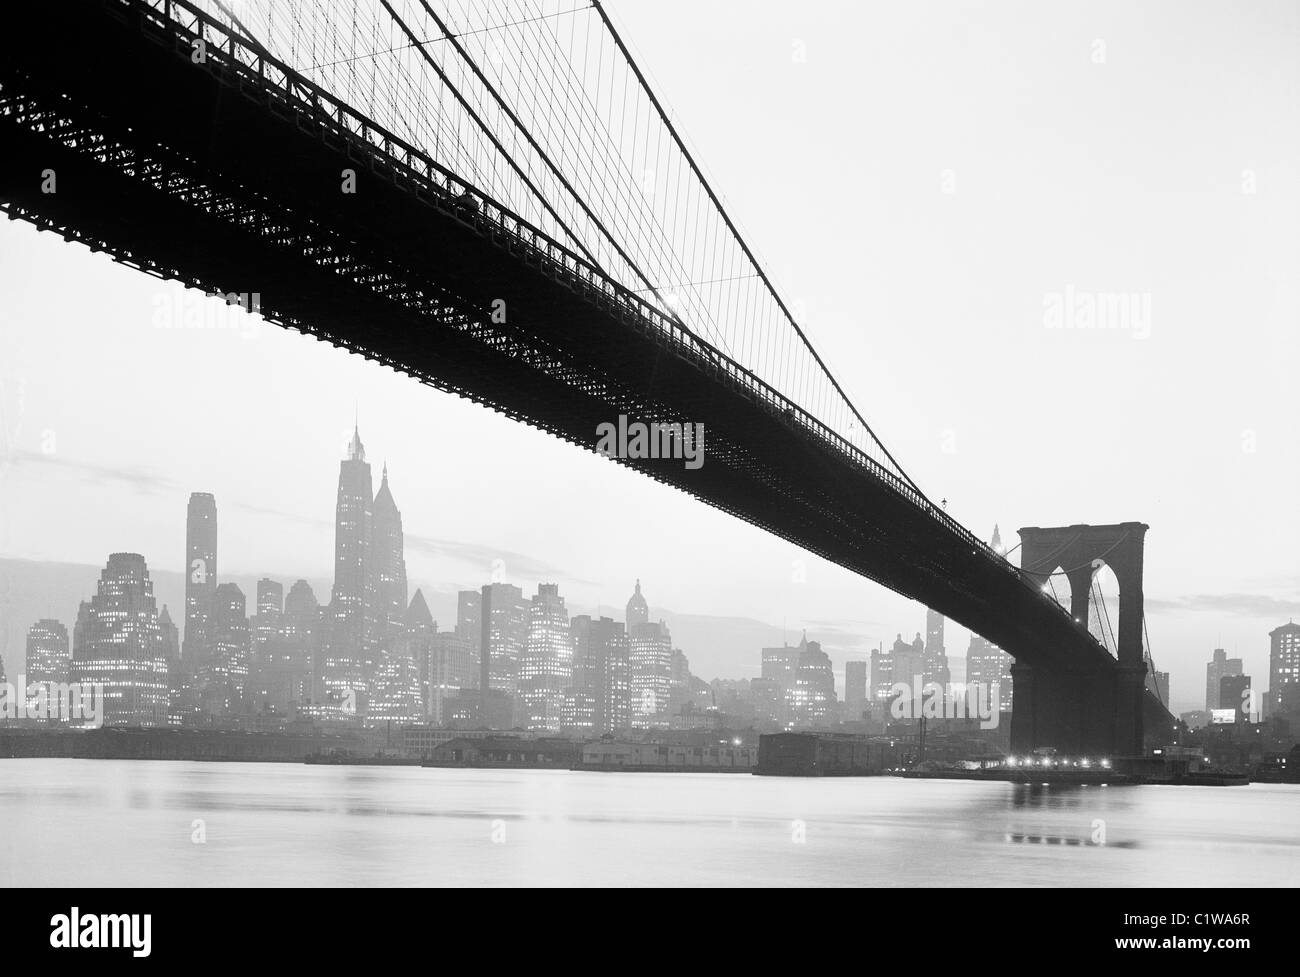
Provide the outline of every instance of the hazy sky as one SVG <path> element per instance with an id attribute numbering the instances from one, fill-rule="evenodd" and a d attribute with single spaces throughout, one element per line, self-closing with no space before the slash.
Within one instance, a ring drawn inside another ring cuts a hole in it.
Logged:
<path id="1" fill-rule="evenodd" d="M 924 490 L 982 537 L 998 522 L 1013 546 L 1017 526 L 1145 520 L 1149 637 L 1158 666 L 1172 670 L 1175 709 L 1202 705 L 1205 661 L 1218 642 L 1265 676 L 1268 630 L 1300 612 L 1300 413 L 1297 409 L 1300 240 L 1300 20 L 1295 3 L 730 3 L 663 1 L 607 4 L 782 292 L 803 309 L 812 340 L 887 446 Z M 157 328 L 159 311 L 191 296 L 22 223 L 0 222 L 0 555 L 101 564 L 111 550 L 141 551 L 153 566 L 181 569 L 187 494 L 210 490 L 219 499 L 222 571 L 329 577 L 337 468 L 356 408 L 371 462 L 386 463 L 406 525 L 411 584 L 444 590 L 483 584 L 495 559 L 531 595 L 539 579 L 556 580 L 571 603 L 622 605 L 639 576 L 652 605 L 683 613 L 746 617 L 823 637 L 836 663 L 923 627 L 923 609 L 615 464 L 310 339 L 269 326 L 199 330 Z M 1133 295 L 1150 328 L 1049 329 L 1054 294 Z M 949 652 L 964 652 L 967 633 L 949 625 Z M 758 649 L 728 672 L 757 673 Z M 806 583 L 792 582 L 794 560 L 806 561 Z M 709 648 L 684 648 L 693 660 L 711 662 Z"/>

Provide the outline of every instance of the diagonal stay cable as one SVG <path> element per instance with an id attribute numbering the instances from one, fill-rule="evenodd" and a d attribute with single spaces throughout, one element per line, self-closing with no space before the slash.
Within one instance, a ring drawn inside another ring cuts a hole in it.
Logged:
<path id="1" fill-rule="evenodd" d="M 432 8 L 426 0 L 418 0 L 425 11 L 443 33 L 458 54 L 500 106 L 510 120 L 569 194 L 576 200 L 589 219 L 612 244 L 619 256 L 654 294 L 668 317 L 676 321 L 681 328 L 687 328 L 672 307 L 590 208 L 522 123 L 513 110 L 497 91 L 443 20 Z M 388 0 L 381 0 L 396 19 L 396 14 L 389 5 Z"/>
<path id="2" fill-rule="evenodd" d="M 884 445 L 841 387 L 790 312 L 728 214 L 687 147 L 599 0 L 591 1 L 670 134 L 745 255 L 797 334 L 837 393 L 895 469 L 899 476 L 923 499 L 934 509 L 933 505 Z"/>
<path id="3" fill-rule="evenodd" d="M 598 260 L 587 248 L 585 244 L 567 225 L 506 150 L 488 126 L 453 84 L 441 67 L 427 52 L 414 33 L 393 8 L 388 0 L 380 0 L 385 9 L 408 37 L 424 59 L 433 69 L 470 117 L 490 139 L 500 155 L 509 163 L 519 177 L 538 199 L 556 222 L 584 254 L 594 267 L 603 271 Z"/>

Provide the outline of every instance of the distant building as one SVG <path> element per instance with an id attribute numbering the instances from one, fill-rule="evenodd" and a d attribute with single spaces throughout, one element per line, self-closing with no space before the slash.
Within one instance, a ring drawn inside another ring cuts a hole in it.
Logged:
<path id="1" fill-rule="evenodd" d="M 421 591 L 417 590 L 409 605 L 404 611 L 400 634 L 386 639 L 365 724 L 372 728 L 383 728 L 424 722 L 428 716 L 432 651 L 436 627 Z"/>
<path id="2" fill-rule="evenodd" d="M 562 703 L 571 683 L 574 657 L 568 611 L 555 583 L 542 583 L 531 601 L 526 641 L 519 663 L 517 687 L 524 728 L 557 733 L 561 727 Z"/>
<path id="3" fill-rule="evenodd" d="M 484 585 L 480 592 L 479 614 L 480 618 L 480 671 L 479 686 L 482 699 L 492 708 L 488 694 L 489 689 L 499 691 L 511 704 L 511 714 L 503 724 L 506 728 L 516 725 L 521 716 L 517 700 L 517 689 L 519 662 L 527 642 L 531 605 L 519 587 L 501 582 Z"/>
<path id="4" fill-rule="evenodd" d="M 175 672 L 180 666 L 180 642 L 178 629 L 172 619 L 167 606 L 165 604 L 159 614 L 159 624 L 163 641 L 164 654 L 171 669 Z"/>
<path id="5" fill-rule="evenodd" d="M 1170 691 L 1170 673 L 1166 671 L 1155 671 L 1153 674 L 1153 679 L 1157 696 L 1160 702 L 1168 706 L 1170 701 L 1169 697 Z"/>
<path id="6" fill-rule="evenodd" d="M 478 662 L 474 644 L 454 631 L 436 632 L 432 637 L 428 661 L 428 691 L 426 701 L 426 718 L 432 723 L 448 723 L 453 717 L 450 706 L 452 702 L 460 703 L 464 695 L 478 700 Z M 504 720 L 497 725 L 505 725 Z"/>
<path id="7" fill-rule="evenodd" d="M 807 641 L 806 636 L 800 643 L 800 654 L 793 687 L 787 695 L 787 715 L 789 724 L 798 727 L 824 726 L 834 722 L 837 704 L 833 672 L 830 660 L 817 641 Z"/>
<path id="8" fill-rule="evenodd" d="M 638 619 L 628 627 L 630 678 L 631 723 L 635 726 L 654 726 L 666 724 L 669 704 L 672 675 L 672 644 L 670 632 L 663 622 L 652 623 L 640 620 L 640 605 L 644 604 L 638 581 L 637 590 L 628 606 L 629 619 Z"/>
<path id="9" fill-rule="evenodd" d="M 845 667 L 845 718 L 852 722 L 860 721 L 868 707 L 868 663 L 863 661 L 848 661 Z"/>
<path id="10" fill-rule="evenodd" d="M 185 628 L 182 649 L 182 657 L 187 670 L 192 674 L 207 660 L 207 633 L 212 601 L 217 584 L 218 551 L 217 512 L 214 495 L 196 492 L 191 494 L 187 507 L 186 538 Z"/>
<path id="11" fill-rule="evenodd" d="M 574 665 L 572 695 L 562 724 L 567 731 L 586 732 L 586 710 L 590 709 L 590 731 L 597 735 L 625 730 L 631 724 L 631 673 L 630 648 L 624 625 L 606 617 L 593 619 L 586 614 L 572 618 L 570 630 L 574 653 Z"/>
<path id="12" fill-rule="evenodd" d="M 894 672 L 894 663 L 892 651 L 885 651 L 883 645 L 872 651 L 870 658 L 870 695 L 872 712 L 878 717 L 886 715 L 893 696 Z"/>
<path id="13" fill-rule="evenodd" d="M 1222 703 L 1220 698 L 1221 680 L 1226 677 L 1241 676 L 1243 669 L 1242 659 L 1238 658 L 1227 659 L 1225 649 L 1214 649 L 1211 661 L 1207 664 L 1206 711 L 1212 711 L 1219 708 L 1236 708 L 1237 702 Z"/>
<path id="14" fill-rule="evenodd" d="M 83 685 L 102 683 L 104 692 L 104 724 L 116 725 L 165 726 L 169 696 L 167 655 L 145 558 L 135 553 L 113 553 L 101 573 L 96 593 L 89 601 L 82 601 L 74 634 L 69 680 Z"/>
<path id="15" fill-rule="evenodd" d="M 1250 675 L 1227 675 L 1220 680 L 1219 709 L 1233 709 L 1236 713 L 1236 721 L 1240 723 L 1253 720 L 1250 714 L 1253 708 L 1258 711 L 1258 702 L 1252 703 Z"/>
<path id="16" fill-rule="evenodd" d="M 214 718 L 234 712 L 242 707 L 250 676 L 252 657 L 252 634 L 246 610 L 246 599 L 241 589 L 235 583 L 224 583 L 217 586 L 213 599 L 209 636 L 210 655 L 207 663 L 198 674 L 204 710 Z"/>
<path id="17" fill-rule="evenodd" d="M 479 644 L 481 637 L 481 617 L 482 595 L 478 590 L 466 590 L 458 592 L 458 606 L 456 623 L 454 629 L 457 636 L 469 642 L 476 662 L 479 656 Z"/>
<path id="18" fill-rule="evenodd" d="M 1014 658 L 981 636 L 972 632 L 966 656 L 966 683 L 967 689 L 980 686 L 991 689 L 996 682 L 998 689 L 998 707 L 1000 712 L 1012 711 L 1014 688 L 1011 672 Z"/>
<path id="19" fill-rule="evenodd" d="M 1270 674 L 1269 695 L 1272 715 L 1300 711 L 1300 626 L 1291 621 L 1270 632 Z"/>
<path id="20" fill-rule="evenodd" d="M 944 641 L 945 621 L 943 615 L 931 609 L 927 609 L 926 624 L 927 629 L 922 659 L 922 671 L 923 683 L 936 683 L 947 690 L 951 680 L 951 675 Z"/>
<path id="21" fill-rule="evenodd" d="M 354 429 L 345 460 L 341 460 L 336 499 L 335 544 L 335 571 L 331 601 L 328 608 L 325 647 L 321 671 L 322 706 L 344 714 L 356 714 L 368 691 L 367 609 L 373 607 L 373 578 L 368 570 L 373 506 L 371 471 L 358 430 Z"/>
<path id="22" fill-rule="evenodd" d="M 25 669 L 26 681 L 29 688 L 39 683 L 67 683 L 70 661 L 70 643 L 67 629 L 61 622 L 51 619 L 41 619 L 31 626 L 26 637 L 26 660 Z"/>
<path id="23" fill-rule="evenodd" d="M 282 624 L 284 593 L 282 584 L 268 578 L 261 578 L 256 584 L 256 613 L 253 625 L 254 647 L 257 658 L 264 654 L 264 646 L 270 645 L 279 638 Z"/>
<path id="24" fill-rule="evenodd" d="M 925 642 L 917 631 L 912 642 L 908 644 L 901 639 L 901 634 L 897 635 L 892 651 L 893 655 L 895 682 L 905 682 L 910 686 L 915 678 L 920 677 L 924 682 L 925 666 Z"/>
<path id="25" fill-rule="evenodd" d="M 639 579 L 636 579 L 634 593 L 627 603 L 625 610 L 625 622 L 629 633 L 634 626 L 649 623 L 649 612 L 648 605 L 642 593 Z"/>
<path id="26" fill-rule="evenodd" d="M 404 552 L 404 535 L 401 515 L 395 503 L 389 485 L 386 464 L 382 470 L 380 488 L 373 501 L 371 515 L 371 537 L 366 570 L 368 578 L 367 592 L 369 599 L 366 615 L 367 632 L 366 643 L 368 668 L 378 669 L 404 632 L 409 597 Z"/>
<path id="27" fill-rule="evenodd" d="M 800 654 L 800 645 L 792 646 L 784 643 L 779 647 L 770 647 L 761 649 L 761 678 L 772 685 L 777 693 L 777 709 L 774 718 L 784 727 L 788 719 L 786 711 L 789 696 L 795 686 Z"/>

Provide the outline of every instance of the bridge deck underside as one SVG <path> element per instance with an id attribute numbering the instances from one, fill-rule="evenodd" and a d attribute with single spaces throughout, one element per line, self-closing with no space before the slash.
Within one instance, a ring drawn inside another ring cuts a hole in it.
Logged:
<path id="1" fill-rule="evenodd" d="M 9 213 L 82 242 L 134 267 L 210 292 L 258 292 L 266 318 L 357 352 L 587 448 L 595 447 L 597 425 L 618 419 L 705 423 L 705 463 L 692 471 L 679 460 L 625 460 L 626 464 L 937 610 L 980 633 L 1028 665 L 1108 670 L 1115 662 L 1005 564 L 940 522 L 872 470 L 672 333 L 582 280 L 482 215 L 465 212 L 446 191 L 380 156 L 325 118 L 285 111 L 274 93 L 213 56 L 203 65 L 192 64 L 184 37 L 147 38 L 137 23 L 110 15 L 111 5 L 87 4 L 72 18 L 56 12 L 61 5 L 23 4 L 10 11 L 0 47 L 0 204 Z M 357 193 L 341 193 L 343 168 L 357 171 Z M 41 193 L 41 172 L 57 172 L 57 193 Z M 506 322 L 492 321 L 496 301 L 505 301 Z"/>

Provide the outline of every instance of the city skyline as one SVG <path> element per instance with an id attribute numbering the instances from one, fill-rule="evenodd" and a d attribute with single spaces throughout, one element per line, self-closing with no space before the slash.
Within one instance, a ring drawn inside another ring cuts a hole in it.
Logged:
<path id="1" fill-rule="evenodd" d="M 538 580 L 531 599 L 522 588 L 496 582 L 458 593 L 458 610 L 451 629 L 438 629 L 419 587 L 408 601 L 402 516 L 390 489 L 387 463 L 382 468 L 380 489 L 373 491 L 358 421 L 339 462 L 335 525 L 335 574 L 329 604 L 317 604 L 307 579 L 294 581 L 287 604 L 283 582 L 264 577 L 258 580 L 253 604 L 234 582 L 221 580 L 217 570 L 219 504 L 211 492 L 190 494 L 185 521 L 185 636 L 183 641 L 162 602 L 153 607 L 163 642 L 176 648 L 168 667 L 182 666 L 211 685 L 213 673 L 238 687 L 202 707 L 218 716 L 251 690 L 268 632 L 274 640 L 282 620 L 293 620 L 294 599 L 312 601 L 312 631 L 323 628 L 320 646 L 308 654 L 306 670 L 313 675 L 293 687 L 316 703 L 337 703 L 349 689 L 379 702 L 381 686 L 398 684 L 389 665 L 391 651 L 425 630 L 447 660 L 446 641 L 466 639 L 457 649 L 469 669 L 448 687 L 444 664 L 435 707 L 426 690 L 417 713 L 394 710 L 391 700 L 379 704 L 377 713 L 408 722 L 444 722 L 442 695 L 482 688 L 478 659 L 480 602 L 496 593 L 494 614 L 507 605 L 518 609 L 510 624 L 491 627 L 491 688 L 508 692 L 515 711 L 488 720 L 498 728 L 570 730 L 575 707 L 592 718 L 628 715 L 631 720 L 668 713 L 669 657 L 679 655 L 662 623 L 652 622 L 638 577 L 621 622 L 599 619 L 619 628 L 630 678 L 625 705 L 609 706 L 606 693 L 590 684 L 580 656 L 590 654 L 591 614 L 568 613 L 558 585 Z M 866 705 L 885 706 L 900 675 L 948 687 L 956 661 L 962 683 L 1001 683 L 1003 712 L 1012 706 L 1011 658 L 974 633 L 964 654 L 948 653 L 945 642 L 946 618 L 928 609 L 924 626 L 909 643 L 900 631 L 887 652 L 884 641 L 865 658 L 847 658 L 838 670 L 805 631 L 799 644 L 761 649 L 756 677 L 770 682 L 769 654 L 784 662 L 775 683 L 797 699 L 808 695 L 794 690 L 805 646 L 824 659 L 835 718 L 853 718 L 851 686 L 861 681 Z M 1296 682 L 1300 627 L 1289 621 L 1270 632 L 1267 709 L 1281 709 L 1284 684 Z M 77 653 L 58 618 L 41 618 L 26 633 L 28 684 L 57 680 L 48 661 L 54 647 Z M 1219 707 L 1219 680 L 1243 675 L 1242 661 L 1216 648 L 1207 668 L 1205 715 Z M 101 574 L 100 593 L 116 561 L 139 561 L 139 554 L 118 551 Z M 790 704 L 791 715 L 826 719 L 832 714 Z M 154 712 L 145 724 L 186 722 L 174 705 L 169 720 Z M 662 648 L 662 678 L 648 678 L 660 665 L 645 663 L 654 648 Z M 610 668 L 597 651 L 585 664 L 592 671 Z M 1154 679 L 1167 698 L 1169 673 L 1161 670 Z M 723 684 L 745 676 L 719 674 L 709 678 Z M 80 633 L 89 602 L 83 600 L 76 631 Z M 511 640 L 496 634 L 501 627 L 519 630 Z M 279 689 L 279 710 L 295 697 Z M 992 547 L 1003 548 L 999 528 L 993 528 Z M 269 693 L 264 684 L 256 690 L 265 702 Z M 293 673 L 287 648 L 284 667 Z M 197 691 L 189 708 L 199 709 Z M 140 571 L 132 562 L 127 577 Z"/>

